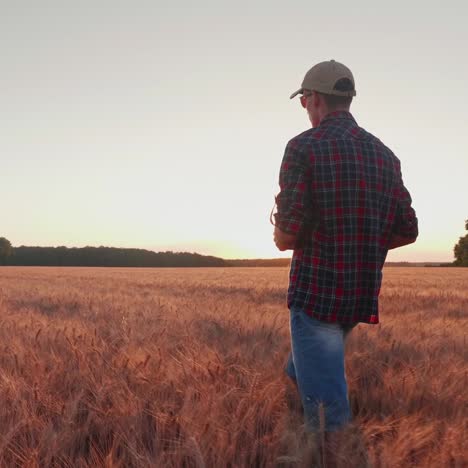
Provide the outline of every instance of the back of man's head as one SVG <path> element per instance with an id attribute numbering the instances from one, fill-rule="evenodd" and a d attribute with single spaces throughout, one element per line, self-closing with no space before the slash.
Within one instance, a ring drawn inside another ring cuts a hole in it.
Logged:
<path id="1" fill-rule="evenodd" d="M 327 94 L 318 92 L 323 96 L 326 105 L 329 111 L 344 110 L 349 110 L 353 97 L 352 95 L 348 96 L 343 96 L 332 94 Z M 341 78 L 335 83 L 334 88 L 335 90 L 345 92 L 354 92 L 354 83 L 348 78 Z"/>
<path id="2" fill-rule="evenodd" d="M 306 108 L 312 125 L 314 127 L 318 126 L 324 117 L 329 113 L 340 110 L 349 111 L 350 106 L 353 98 L 356 94 L 354 77 L 350 69 L 343 64 L 334 60 L 329 60 L 317 64 L 307 71 L 300 88 L 290 96 L 291 99 L 298 95 L 301 95 L 301 105 Z"/>
<path id="3" fill-rule="evenodd" d="M 343 64 L 332 59 L 328 61 L 320 62 L 307 71 L 302 83 L 301 88 L 290 96 L 291 99 L 299 94 L 303 94 L 306 90 L 316 92 L 323 96 L 330 110 L 334 110 L 344 108 L 349 108 L 353 96 L 356 96 L 355 83 L 353 75 L 350 69 Z"/>

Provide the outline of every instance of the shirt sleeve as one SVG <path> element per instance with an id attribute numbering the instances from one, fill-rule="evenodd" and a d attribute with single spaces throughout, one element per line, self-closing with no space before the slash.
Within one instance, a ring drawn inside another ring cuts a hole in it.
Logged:
<path id="1" fill-rule="evenodd" d="M 280 192 L 276 197 L 277 213 L 275 213 L 275 225 L 282 231 L 289 234 L 300 234 L 303 230 L 307 217 L 307 208 L 310 204 L 309 181 L 309 165 L 304 155 L 299 151 L 294 143 L 291 140 L 287 145 L 281 165 L 279 177 Z"/>
<path id="2" fill-rule="evenodd" d="M 408 190 L 404 185 L 402 178 L 400 162 L 398 160 L 397 169 L 398 178 L 397 183 L 397 208 L 395 221 L 392 232 L 396 235 L 406 238 L 416 239 L 418 235 L 418 220 L 415 211 L 412 207 L 412 199 Z"/>

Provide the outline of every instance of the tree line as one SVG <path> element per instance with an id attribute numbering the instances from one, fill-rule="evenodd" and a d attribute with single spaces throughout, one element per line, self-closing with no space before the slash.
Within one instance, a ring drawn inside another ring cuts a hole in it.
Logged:
<path id="1" fill-rule="evenodd" d="M 0 265 L 23 266 L 94 266 L 117 267 L 219 267 L 242 266 L 284 266 L 289 265 L 290 259 L 225 260 L 218 257 L 201 255 L 196 253 L 165 251 L 167 252 L 156 252 L 143 249 L 136 249 L 105 247 L 98 247 L 68 248 L 64 246 L 56 247 L 32 247 L 22 246 L 13 248 L 9 240 L 4 237 L 0 237 Z M 468 266 L 468 233 L 464 237 L 460 237 L 453 250 L 455 259 L 452 266 Z M 468 232 L 468 218 L 465 222 L 465 228 Z M 443 264 L 447 266 L 451 264 Z"/>
<path id="2" fill-rule="evenodd" d="M 8 241 L 3 241 L 0 237 L 0 265 L 19 266 L 62 266 L 111 267 L 219 267 L 226 266 L 225 260 L 217 257 L 200 255 L 196 253 L 167 251 L 163 252 L 155 252 L 143 249 L 118 248 L 110 247 L 98 247 L 68 248 L 63 246 L 57 247 L 35 247 L 21 246 L 13 249 Z"/>
<path id="3" fill-rule="evenodd" d="M 459 266 L 468 266 L 468 233 L 464 236 L 459 238 L 458 243 L 454 247 L 454 254 L 455 258 L 454 265 Z M 468 218 L 465 222 L 465 230 L 468 231 Z"/>

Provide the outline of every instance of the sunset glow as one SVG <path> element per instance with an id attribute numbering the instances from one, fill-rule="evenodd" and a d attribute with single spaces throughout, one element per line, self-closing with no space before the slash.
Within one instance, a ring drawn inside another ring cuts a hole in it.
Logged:
<path id="1" fill-rule="evenodd" d="M 178 6 L 159 1 L 117 5 L 111 1 L 67 3 L 48 1 L 37 3 L 4 5 L 0 31 L 2 94 L 0 109 L 2 132 L 0 139 L 2 219 L 1 233 L 14 245 L 73 246 L 99 245 L 196 252 L 228 258 L 266 258 L 284 256 L 274 247 L 269 215 L 278 186 L 279 167 L 287 140 L 308 128 L 307 115 L 298 103 L 287 98 L 299 85 L 306 70 L 318 61 L 334 58 L 350 66 L 356 79 L 357 96 L 351 110 L 358 123 L 386 143 L 401 160 L 404 181 L 411 193 L 421 229 L 418 243 L 389 253 L 388 261 L 452 261 L 453 246 L 464 233 L 468 197 L 466 143 L 468 64 L 463 58 L 468 37 L 465 21 L 468 6 L 459 4 L 459 11 L 425 4 L 423 17 L 419 8 L 400 2 L 374 8 L 371 2 L 361 2 L 341 15 L 333 8 L 298 1 L 294 7 L 263 2 L 223 5 L 213 1 Z"/>

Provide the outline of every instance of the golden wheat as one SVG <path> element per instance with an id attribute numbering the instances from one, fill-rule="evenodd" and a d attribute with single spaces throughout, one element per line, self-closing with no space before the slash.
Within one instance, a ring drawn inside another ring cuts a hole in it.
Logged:
<path id="1" fill-rule="evenodd" d="M 3 349 L 0 355 L 0 466 L 89 467 L 285 467 L 314 466 L 316 447 L 303 431 L 300 403 L 294 389 L 282 373 L 289 346 L 288 312 L 285 303 L 288 273 L 286 268 L 140 269 L 32 268 L 9 267 L 0 269 L 0 331 Z M 358 453 L 364 446 L 369 460 L 374 467 L 467 467 L 467 350 L 468 269 L 446 268 L 386 268 L 381 296 L 381 325 L 360 325 L 351 334 L 347 347 L 347 373 L 355 424 L 349 430 L 349 439 L 340 449 L 348 467 L 359 466 Z"/>

